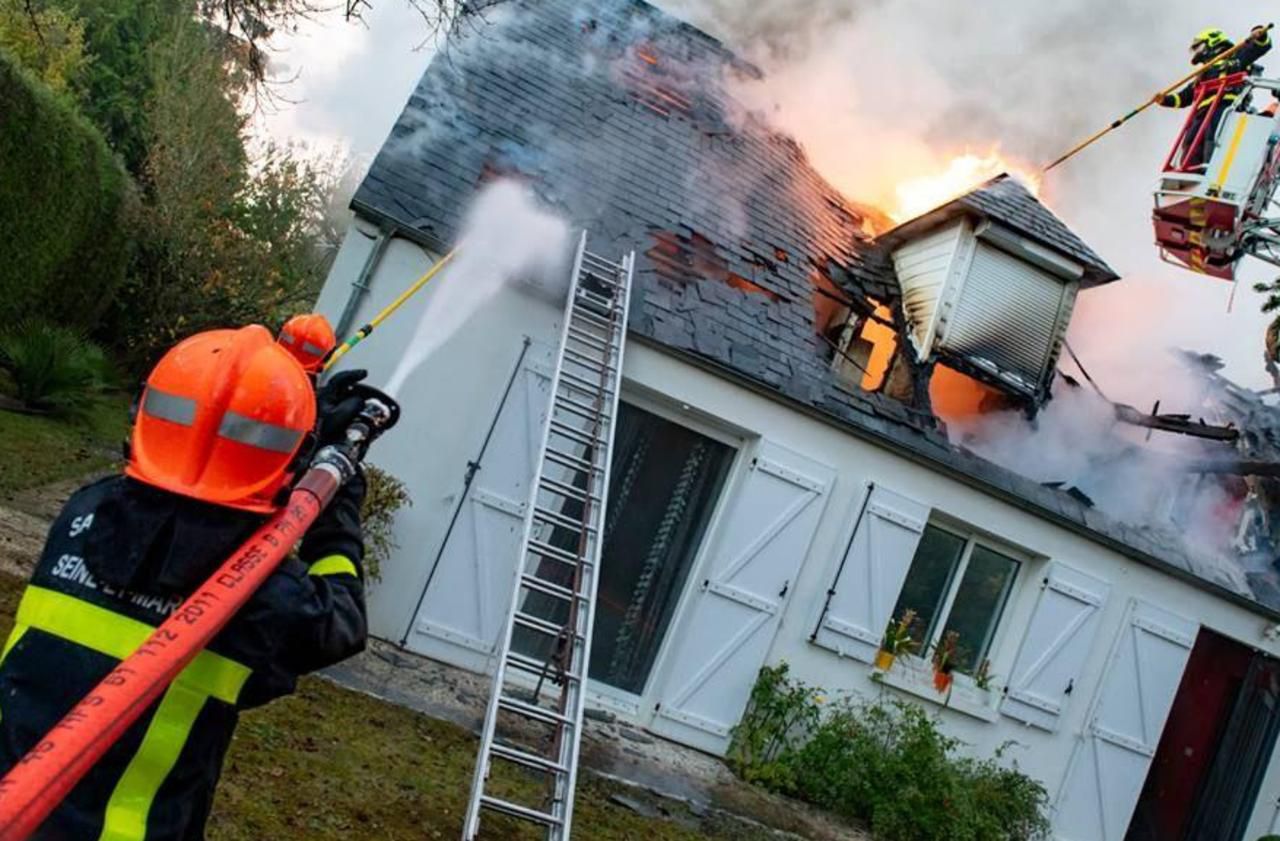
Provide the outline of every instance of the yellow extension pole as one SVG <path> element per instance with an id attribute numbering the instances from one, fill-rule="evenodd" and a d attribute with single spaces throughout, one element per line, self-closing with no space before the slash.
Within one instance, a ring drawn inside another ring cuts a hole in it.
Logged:
<path id="1" fill-rule="evenodd" d="M 407 289 L 349 338 L 336 347 L 324 362 L 323 370 L 327 371 L 341 358 L 355 346 L 365 339 L 368 335 L 439 273 L 459 252 L 456 247 L 434 264 Z"/>
<path id="2" fill-rule="evenodd" d="M 1116 129 L 1154 104 L 1160 98 L 1182 87 L 1213 66 L 1230 58 L 1248 44 L 1251 38 L 1246 38 L 1232 48 L 1168 86 L 1143 103 L 1101 130 L 1076 145 L 1055 160 L 1043 167 L 1043 172 L 1048 172 L 1089 146 L 1107 134 Z M 1275 24 L 1268 24 L 1264 29 L 1269 32 Z"/>

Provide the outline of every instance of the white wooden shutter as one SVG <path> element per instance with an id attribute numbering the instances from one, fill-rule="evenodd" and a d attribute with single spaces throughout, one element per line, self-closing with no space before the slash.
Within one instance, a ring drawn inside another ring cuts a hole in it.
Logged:
<path id="1" fill-rule="evenodd" d="M 1026 631 L 1009 679 L 1001 709 L 1004 715 L 1051 732 L 1055 731 L 1080 678 L 1098 631 L 1102 611 L 1111 587 L 1106 581 L 1055 561 L 1049 567 L 1039 601 Z"/>
<path id="2" fill-rule="evenodd" d="M 1123 841 L 1198 630 L 1198 623 L 1137 599 L 1132 604 L 1113 651 L 1084 733 L 1074 752 L 1055 809 L 1054 832 L 1061 841 Z"/>
<path id="3" fill-rule="evenodd" d="M 881 487 L 872 485 L 829 593 L 829 600 L 812 640 L 816 644 L 861 661 L 873 662 L 927 521 L 929 508 L 922 503 Z"/>
<path id="4" fill-rule="evenodd" d="M 758 673 L 764 662 L 781 618 L 783 606 L 813 540 L 835 471 L 831 468 L 765 440 L 720 524 L 697 594 L 686 603 L 664 671 L 661 699 L 652 729 L 672 739 L 713 753 L 723 753 L 729 744 L 730 729 L 740 720 Z"/>
<path id="5" fill-rule="evenodd" d="M 550 371 L 545 362 L 545 349 L 534 344 L 506 402 L 476 477 L 450 534 L 408 640 L 411 650 L 469 669 L 483 670 L 501 631 L 513 588 L 512 582 L 520 554 L 524 513 L 534 472 L 542 421 L 550 401 Z"/>

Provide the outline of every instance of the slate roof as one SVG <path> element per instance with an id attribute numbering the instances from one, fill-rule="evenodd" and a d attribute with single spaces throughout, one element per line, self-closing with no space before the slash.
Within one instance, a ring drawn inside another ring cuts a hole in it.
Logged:
<path id="1" fill-rule="evenodd" d="M 879 240 L 884 245 L 893 246 L 918 233 L 964 211 L 969 211 L 992 219 L 1082 264 L 1085 270 L 1082 285 L 1087 288 L 1120 279 L 1118 274 L 1018 180 L 1006 173 L 992 179 L 981 186 L 887 232 Z"/>
<path id="2" fill-rule="evenodd" d="M 590 232 L 589 248 L 607 257 L 638 252 L 630 334 L 919 461 L 1145 562 L 1193 580 L 1230 599 L 1250 603 L 1247 596 L 1205 575 L 1177 547 L 1177 540 L 1126 528 L 1072 498 L 950 446 L 931 415 L 836 381 L 814 329 L 812 277 L 822 271 L 849 292 L 898 307 L 898 290 L 885 250 L 872 242 L 865 223 L 870 212 L 841 195 L 813 170 L 799 145 L 734 106 L 721 92 L 724 74 L 756 73 L 711 37 L 637 0 L 515 0 L 501 7 L 489 25 L 463 35 L 428 68 L 352 201 L 353 209 L 439 251 L 454 240 L 467 199 L 485 177 L 506 172 L 527 178 L 544 198 Z M 1035 202 L 1015 187 L 993 182 L 967 201 L 1011 224 L 1028 226 L 1110 271 L 1054 217 L 1035 212 Z"/>

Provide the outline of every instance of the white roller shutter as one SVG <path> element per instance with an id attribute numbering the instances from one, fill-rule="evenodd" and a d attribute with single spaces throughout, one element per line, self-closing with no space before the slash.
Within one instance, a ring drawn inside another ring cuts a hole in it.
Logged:
<path id="1" fill-rule="evenodd" d="M 1085 729 L 1074 752 L 1055 807 L 1054 832 L 1059 841 L 1123 841 L 1198 630 L 1198 623 L 1140 600 L 1134 600 L 1113 651 Z"/>
<path id="2" fill-rule="evenodd" d="M 1111 586 L 1105 581 L 1056 561 L 1049 567 L 1039 601 L 1027 628 L 1008 682 L 1000 709 L 1004 715 L 1051 732 L 1055 731 L 1078 682 L 1096 637 L 1102 611 Z"/>
<path id="3" fill-rule="evenodd" d="M 728 747 L 731 728 L 739 722 L 781 619 L 782 608 L 812 542 L 835 473 L 834 469 L 764 440 L 719 529 L 699 592 L 690 600 L 674 638 L 680 641 L 667 658 L 660 705 L 651 729 L 674 740 L 717 754 Z"/>
<path id="4" fill-rule="evenodd" d="M 829 599 L 812 640 L 816 644 L 864 662 L 873 662 L 927 521 L 929 508 L 921 503 L 882 487 L 872 485 L 844 557 L 829 592 Z"/>
<path id="5" fill-rule="evenodd" d="M 940 348 L 977 364 L 1015 375 L 1033 390 L 1042 383 L 1056 360 L 1076 286 L 981 240 L 976 243 L 971 266 L 941 329 L 938 344 Z"/>

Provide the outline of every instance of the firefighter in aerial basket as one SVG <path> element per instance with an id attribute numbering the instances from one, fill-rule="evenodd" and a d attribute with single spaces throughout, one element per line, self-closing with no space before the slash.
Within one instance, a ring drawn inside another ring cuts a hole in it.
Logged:
<path id="1" fill-rule="evenodd" d="M 1252 72 L 1256 62 L 1271 49 L 1272 44 L 1267 27 L 1257 26 L 1250 33 L 1247 43 L 1227 59 L 1213 64 L 1214 60 L 1235 46 L 1222 30 L 1214 28 L 1205 29 L 1196 35 L 1190 45 L 1191 62 L 1196 65 L 1210 65 L 1179 92 L 1156 95 L 1155 102 L 1163 107 L 1176 108 L 1196 107 L 1183 135 L 1181 157 L 1182 169 L 1189 171 L 1203 171 L 1213 153 L 1217 129 L 1224 114 L 1239 98 L 1243 86 L 1238 84 L 1225 88 L 1219 97 L 1214 93 L 1208 93 L 1195 103 L 1198 86 L 1216 79 L 1244 72 Z M 1203 128 L 1203 138 L 1197 142 Z"/>
<path id="2" fill-rule="evenodd" d="M 363 372 L 341 374 L 317 394 L 303 366 L 260 325 L 198 333 L 169 350 L 150 373 L 138 403 L 124 472 L 77 490 L 57 517 L 24 594 L 0 666 L 0 772 L 8 770 L 219 567 L 282 503 L 316 447 L 338 442 L 374 390 L 359 382 Z M 219 773 L 240 712 L 293 692 L 298 677 L 361 652 L 366 641 L 360 510 L 366 484 L 357 470 L 305 535 L 296 556 L 284 563 L 210 644 L 93 767 L 35 834 L 34 838 L 181 841 L 202 838 Z"/>

